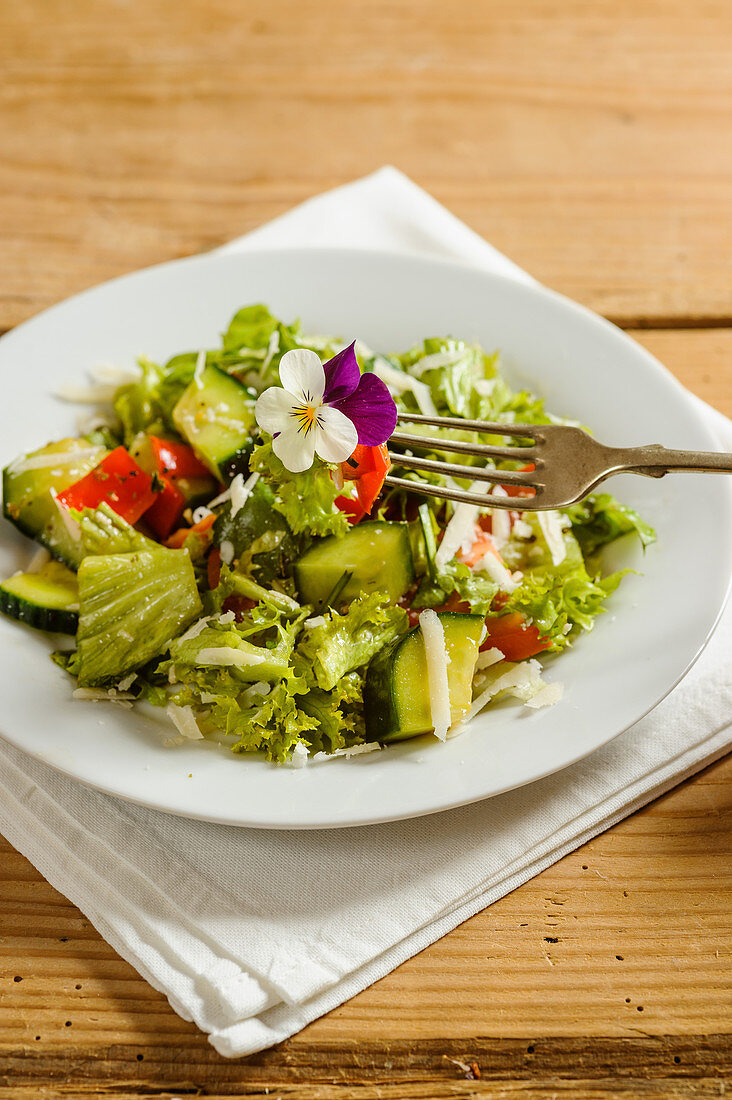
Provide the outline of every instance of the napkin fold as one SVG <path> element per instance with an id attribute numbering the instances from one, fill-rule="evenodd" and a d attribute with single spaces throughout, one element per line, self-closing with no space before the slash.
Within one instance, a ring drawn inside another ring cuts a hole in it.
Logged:
<path id="1" fill-rule="evenodd" d="M 728 605 L 712 640 L 685 679 L 648 716 L 603 749 L 561 773 L 487 801 L 437 815 L 390 824 L 324 832 L 271 832 L 190 821 L 138 807 L 85 787 L 7 744 L 0 744 L 0 829 L 58 890 L 79 906 L 98 930 L 183 1016 L 203 1029 L 218 1052 L 227 1057 L 244 1055 L 278 1043 L 370 984 L 465 920 L 605 829 L 723 755 L 732 744 L 732 608 Z M 280 246 L 343 245 L 457 259 L 525 281 L 530 277 L 392 167 L 316 198 L 224 248 L 228 251 Z M 732 451 L 732 423 L 704 405 L 722 447 Z"/>

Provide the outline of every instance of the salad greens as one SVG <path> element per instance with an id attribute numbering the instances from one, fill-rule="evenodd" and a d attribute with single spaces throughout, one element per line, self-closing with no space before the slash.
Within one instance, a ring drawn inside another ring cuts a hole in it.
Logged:
<path id="1" fill-rule="evenodd" d="M 556 513 L 524 511 L 519 493 L 510 512 L 457 505 L 383 485 L 390 463 L 384 447 L 359 443 L 344 463 L 315 458 L 309 468 L 293 473 L 275 453 L 276 440 L 257 426 L 256 401 L 278 382 L 283 356 L 314 351 L 327 369 L 343 352 L 337 337 L 305 334 L 298 321 L 286 325 L 261 304 L 238 310 L 215 348 L 178 353 L 162 365 L 141 357 L 137 380 L 124 382 L 92 429 L 17 458 L 3 472 L 3 514 L 48 552 L 26 572 L 0 586 L 0 611 L 36 628 L 75 633 L 75 649 L 55 652 L 54 660 L 78 682 L 79 696 L 164 707 L 181 739 L 211 738 L 238 753 L 262 752 L 270 761 L 301 763 L 310 755 L 393 741 L 431 731 L 443 739 L 482 706 L 510 694 L 523 702 L 556 702 L 561 688 L 542 681 L 539 657 L 560 653 L 591 629 L 627 571 L 602 575 L 602 547 L 625 535 L 650 546 L 656 535 L 638 514 L 604 492 Z M 386 383 L 399 411 L 532 424 L 557 421 L 534 393 L 512 389 L 501 373 L 499 353 L 449 337 L 428 339 L 400 354 L 383 355 L 356 343 L 359 370 Z M 440 441 L 475 438 L 455 428 L 420 426 L 420 455 L 445 459 Z M 457 485 L 468 489 L 477 457 L 450 454 L 450 461 L 466 467 Z M 396 464 L 394 473 L 413 482 L 441 482 L 441 475 L 405 470 Z"/>

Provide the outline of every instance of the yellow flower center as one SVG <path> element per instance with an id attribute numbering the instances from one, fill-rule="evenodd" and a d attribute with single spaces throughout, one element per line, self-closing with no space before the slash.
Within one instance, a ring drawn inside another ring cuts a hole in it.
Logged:
<path id="1" fill-rule="evenodd" d="M 313 429 L 317 421 L 317 411 L 316 407 L 309 405 L 304 405 L 297 408 L 293 409 L 293 416 L 298 420 L 298 431 L 306 435 Z"/>

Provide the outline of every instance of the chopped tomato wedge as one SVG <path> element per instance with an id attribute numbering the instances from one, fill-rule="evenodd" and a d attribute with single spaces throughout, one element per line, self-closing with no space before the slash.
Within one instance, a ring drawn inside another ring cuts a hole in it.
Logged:
<path id="1" fill-rule="evenodd" d="M 480 647 L 481 651 L 497 647 L 509 661 L 518 661 L 533 656 L 546 649 L 551 644 L 548 640 L 541 637 L 539 630 L 534 624 L 527 623 L 525 616 L 518 612 L 513 612 L 503 616 L 490 616 L 486 619 L 487 637 Z"/>
<path id="2" fill-rule="evenodd" d="M 124 447 L 120 446 L 109 452 L 101 462 L 89 473 L 58 495 L 58 500 L 68 508 L 78 511 L 97 508 L 103 502 L 130 524 L 135 524 L 154 502 L 156 497 L 151 478 L 132 458 Z"/>
<path id="3" fill-rule="evenodd" d="M 337 506 L 348 515 L 351 522 L 356 523 L 365 515 L 370 514 L 374 504 L 380 493 L 391 465 L 386 444 L 375 447 L 358 444 L 350 458 L 341 464 L 341 474 L 344 480 L 349 480 L 355 482 L 356 498 L 341 496 L 335 499 Z"/>
<path id="4" fill-rule="evenodd" d="M 171 535 L 166 541 L 166 546 L 176 549 L 182 547 L 189 535 L 195 535 L 199 536 L 208 535 L 217 518 L 216 514 L 212 513 L 191 527 L 180 528 Z"/>

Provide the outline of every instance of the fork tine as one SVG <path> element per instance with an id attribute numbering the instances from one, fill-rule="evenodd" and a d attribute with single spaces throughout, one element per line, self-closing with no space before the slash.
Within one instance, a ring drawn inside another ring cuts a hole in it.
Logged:
<path id="1" fill-rule="evenodd" d="M 501 470 L 495 468 L 473 467 L 436 461 L 415 456 L 406 456 L 389 452 L 389 457 L 393 464 L 417 470 L 424 470 L 454 477 L 465 478 L 469 476 L 471 480 L 479 480 L 498 484 L 505 483 L 515 483 L 533 488 L 538 484 L 535 475 L 535 471 L 523 471 Z"/>
<path id="2" fill-rule="evenodd" d="M 524 459 L 531 460 L 534 454 L 534 449 L 530 447 L 497 446 L 459 441 L 444 440 L 440 438 L 429 436 L 416 436 L 397 432 L 392 434 L 388 442 L 412 448 L 427 449 L 478 456 L 513 459 L 520 460 Z"/>
<path id="3" fill-rule="evenodd" d="M 436 416 L 430 416 L 421 414 L 399 413 L 398 419 L 408 423 L 421 424 L 440 427 L 447 427 L 493 435 L 515 436 L 537 440 L 541 440 L 547 425 L 510 424 L 477 420 L 469 420 L 458 417 Z"/>
<path id="4" fill-rule="evenodd" d="M 502 496 L 492 493 L 483 493 L 467 492 L 442 486 L 437 486 L 388 475 L 385 480 L 385 484 L 395 488 L 403 489 L 423 495 L 431 496 L 456 502 L 479 505 L 483 508 L 495 508 L 529 510 L 535 510 L 538 506 L 536 502 L 542 491 L 541 486 L 537 487 L 535 496 L 518 499 L 510 496 Z"/>

